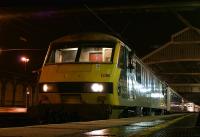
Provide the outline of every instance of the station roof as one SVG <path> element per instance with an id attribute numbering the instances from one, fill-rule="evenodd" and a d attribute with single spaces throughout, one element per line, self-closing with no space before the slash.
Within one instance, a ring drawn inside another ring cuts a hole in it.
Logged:
<path id="1" fill-rule="evenodd" d="M 159 48 L 143 57 L 142 60 L 152 68 L 160 78 L 164 80 L 177 91 L 187 96 L 187 98 L 190 97 L 186 94 L 190 93 L 191 94 L 195 93 L 194 100 L 196 103 L 200 104 L 199 98 L 200 96 L 200 41 L 200 30 L 197 28 L 190 26 L 188 27 L 183 29 L 176 33 L 171 36 L 171 40 Z M 191 96 L 189 99 L 191 100 Z"/>

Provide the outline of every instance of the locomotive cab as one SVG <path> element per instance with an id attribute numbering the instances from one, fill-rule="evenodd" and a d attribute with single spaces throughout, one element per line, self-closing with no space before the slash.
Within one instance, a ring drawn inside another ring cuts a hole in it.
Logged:
<path id="1" fill-rule="evenodd" d="M 93 94 L 100 95 L 110 94 L 113 93 L 113 80 L 112 76 L 114 72 L 113 60 L 114 56 L 115 47 L 115 43 L 110 42 L 106 41 L 101 42 L 91 41 L 87 42 L 81 41 L 80 42 L 76 42 L 56 43 L 52 45 L 50 49 L 46 60 L 43 69 L 45 73 L 41 73 L 40 81 L 41 85 L 41 90 L 43 94 L 47 93 L 52 93 L 53 96 L 52 99 L 49 95 L 49 97 L 54 103 L 80 103 L 99 103 L 94 100 L 91 100 L 95 98 Z M 53 93 L 59 93 L 60 97 L 56 98 Z M 100 103 L 109 103 L 108 100 L 100 100 L 105 102 Z M 89 95 L 92 95 L 91 99 L 88 99 Z M 85 95 L 87 94 L 87 99 L 85 99 Z"/>

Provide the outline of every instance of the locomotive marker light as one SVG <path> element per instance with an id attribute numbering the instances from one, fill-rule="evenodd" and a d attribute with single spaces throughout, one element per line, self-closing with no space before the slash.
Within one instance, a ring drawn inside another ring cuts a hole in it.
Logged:
<path id="1" fill-rule="evenodd" d="M 43 91 L 46 92 L 48 91 L 48 86 L 49 85 L 45 84 L 43 86 Z"/>
<path id="2" fill-rule="evenodd" d="M 102 92 L 104 88 L 102 84 L 96 83 L 95 83 L 91 85 L 91 90 L 95 92 Z"/>

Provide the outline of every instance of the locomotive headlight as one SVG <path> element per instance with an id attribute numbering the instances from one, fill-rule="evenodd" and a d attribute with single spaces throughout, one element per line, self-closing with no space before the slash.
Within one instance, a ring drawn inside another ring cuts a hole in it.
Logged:
<path id="1" fill-rule="evenodd" d="M 44 84 L 42 88 L 44 92 L 47 92 L 48 90 L 48 85 L 46 84 Z"/>
<path id="2" fill-rule="evenodd" d="M 42 92 L 57 92 L 58 90 L 57 85 L 53 83 L 47 83 L 49 84 L 45 83 L 43 84 L 42 84 L 41 88 Z"/>
<path id="3" fill-rule="evenodd" d="M 94 92 L 102 92 L 104 88 L 104 86 L 103 85 L 98 83 L 95 83 L 91 85 L 91 90 Z"/>

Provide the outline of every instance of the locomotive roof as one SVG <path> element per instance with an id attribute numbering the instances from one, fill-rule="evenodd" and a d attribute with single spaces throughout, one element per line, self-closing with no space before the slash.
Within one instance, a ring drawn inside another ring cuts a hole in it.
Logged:
<path id="1" fill-rule="evenodd" d="M 107 40 L 116 41 L 120 41 L 118 38 L 108 34 L 96 32 L 91 32 L 89 33 L 84 33 L 74 34 L 66 35 L 53 41 L 53 43 L 58 42 L 74 41 L 75 40 Z"/>
<path id="2" fill-rule="evenodd" d="M 121 44 L 130 50 L 132 50 L 118 38 L 112 35 L 104 33 L 96 32 L 90 32 L 86 33 L 72 34 L 66 35 L 55 40 L 50 43 L 65 42 L 72 42 L 76 40 L 80 41 L 93 40 L 95 41 L 96 39 L 96 41 L 101 40 L 110 41 L 123 43 Z"/>

